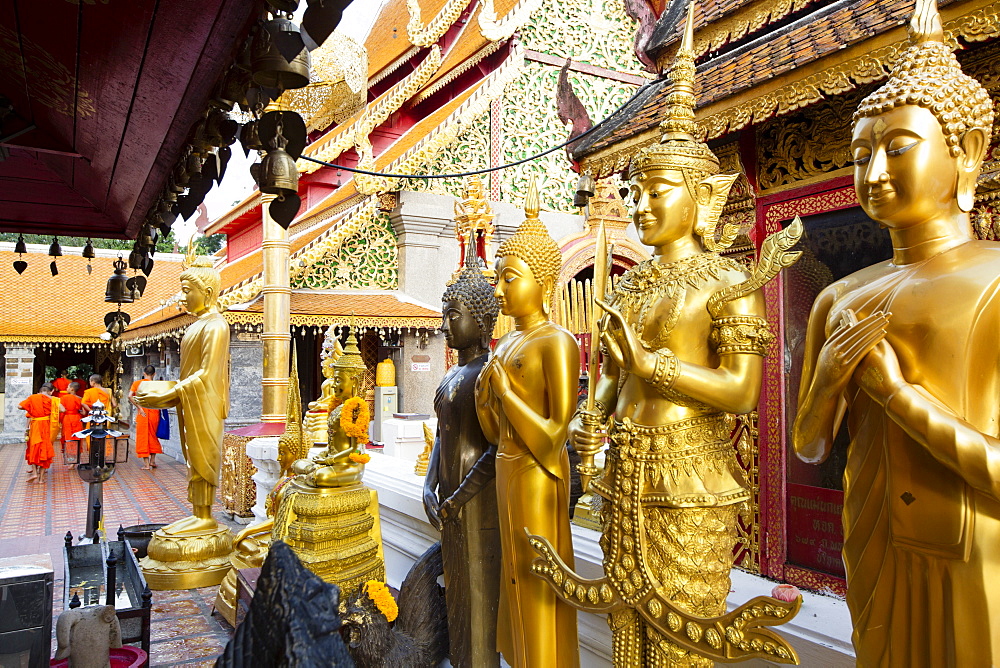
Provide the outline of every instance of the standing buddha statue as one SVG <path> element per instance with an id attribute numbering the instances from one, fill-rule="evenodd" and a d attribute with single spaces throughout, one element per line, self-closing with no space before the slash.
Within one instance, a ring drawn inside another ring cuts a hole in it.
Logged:
<path id="1" fill-rule="evenodd" d="M 442 297 L 442 327 L 448 346 L 458 351 L 458 363 L 451 367 L 438 387 L 434 402 L 438 425 L 426 471 L 423 502 L 429 521 L 440 530 L 447 606 L 451 664 L 457 668 L 487 668 L 500 665 L 495 642 L 500 582 L 500 541 L 495 480 L 496 449 L 487 440 L 480 426 L 475 404 L 475 383 L 487 361 L 492 334 L 499 308 L 491 286 L 479 268 L 474 245 L 466 248 L 465 266 L 448 286 Z"/>
<path id="2" fill-rule="evenodd" d="M 1000 321 L 1000 243 L 974 240 L 970 222 L 978 178 L 994 121 L 993 100 L 979 82 L 963 73 L 944 36 L 935 0 L 918 0 L 910 26 L 910 45 L 901 55 L 885 84 L 862 102 L 855 116 L 851 147 L 858 200 L 866 213 L 889 230 L 894 256 L 832 283 L 817 296 L 808 324 L 798 413 L 793 430 L 794 451 L 806 462 L 820 463 L 829 456 L 846 408 L 850 438 L 844 481 L 844 558 L 858 666 L 1000 666 L 1000 374 L 995 359 Z"/>
<path id="3" fill-rule="evenodd" d="M 539 196 L 532 180 L 525 199 L 526 219 L 514 234 L 500 245 L 496 258 L 497 285 L 494 293 L 504 314 L 513 317 L 515 329 L 501 338 L 476 384 L 476 407 L 486 440 L 498 445 L 496 460 L 496 481 L 502 555 L 500 606 L 498 615 L 497 648 L 513 668 L 544 666 L 574 667 L 579 663 L 575 609 L 560 602 L 548 585 L 531 574 L 532 551 L 524 529 L 554 537 L 558 553 L 572 563 L 572 543 L 569 518 L 569 461 L 565 445 L 567 425 L 575 409 L 579 371 L 579 349 L 575 337 L 549 320 L 552 292 L 561 263 L 560 250 L 539 219 Z"/>
<path id="4" fill-rule="evenodd" d="M 798 254 L 786 252 L 802 229 L 794 225 L 785 236 L 769 238 L 753 276 L 738 262 L 718 254 L 715 231 L 735 175 L 721 175 L 718 157 L 695 136 L 694 105 L 693 2 L 671 76 L 672 81 L 661 142 L 636 154 L 629 168 L 634 222 L 641 241 L 652 248 L 652 257 L 623 274 L 607 304 L 602 294 L 594 300 L 606 312 L 602 324 L 603 370 L 594 390 L 594 411 L 578 411 L 569 426 L 570 439 L 585 460 L 595 455 L 605 436 L 602 426 L 609 424 L 610 445 L 603 474 L 590 484 L 599 501 L 605 578 L 585 581 L 560 561 L 546 540 L 531 538 L 542 556 L 535 568 L 565 599 L 583 610 L 609 613 L 615 666 L 713 666 L 713 661 L 762 656 L 778 661 L 794 661 L 794 651 L 765 629 L 758 650 L 739 644 L 757 623 L 773 623 L 773 617 L 789 618 L 797 603 L 785 607 L 770 598 L 742 610 L 773 611 L 756 620 L 751 612 L 747 628 L 725 616 L 740 506 L 750 499 L 732 439 L 736 414 L 748 413 L 758 405 L 764 357 L 773 341 L 760 288 Z M 714 620 L 733 631 L 720 634 Z"/>
<path id="5" fill-rule="evenodd" d="M 222 458 L 223 424 L 229 409 L 229 326 L 216 306 L 221 280 L 220 274 L 205 260 L 196 260 L 192 258 L 189 265 L 180 275 L 183 302 L 187 311 L 198 319 L 186 329 L 180 345 L 180 380 L 175 383 L 150 381 L 142 384 L 134 398 L 136 404 L 144 408 L 177 408 L 181 446 L 188 473 L 188 499 L 193 507 L 193 515 L 177 521 L 155 532 L 148 547 L 148 555 L 141 563 L 150 589 L 185 589 L 219 584 L 229 570 L 232 536 L 228 529 L 220 526 L 212 515 Z"/>

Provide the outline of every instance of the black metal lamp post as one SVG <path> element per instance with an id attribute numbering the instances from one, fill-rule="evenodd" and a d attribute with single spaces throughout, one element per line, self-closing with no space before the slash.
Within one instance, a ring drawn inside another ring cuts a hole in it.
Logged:
<path id="1" fill-rule="evenodd" d="M 85 536 L 97 541 L 100 535 L 95 535 L 99 528 L 103 503 L 103 483 L 113 476 L 116 459 L 116 442 L 123 433 L 105 428 L 110 420 L 101 401 L 94 404 L 90 415 L 81 420 L 91 426 L 73 435 L 82 441 L 89 436 L 89 458 L 77 466 L 77 472 L 84 481 L 89 483 L 87 524 Z M 110 457 L 108 450 L 110 445 Z"/>

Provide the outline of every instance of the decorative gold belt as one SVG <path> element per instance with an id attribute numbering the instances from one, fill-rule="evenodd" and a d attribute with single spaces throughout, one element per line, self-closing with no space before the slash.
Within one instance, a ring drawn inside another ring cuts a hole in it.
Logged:
<path id="1" fill-rule="evenodd" d="M 731 450 L 732 444 L 731 435 L 735 426 L 735 419 L 731 414 L 716 413 L 680 420 L 669 424 L 654 427 L 635 424 L 627 418 L 620 422 L 615 421 L 610 436 L 613 449 L 629 448 L 631 457 L 638 460 L 653 461 L 698 456 Z"/>

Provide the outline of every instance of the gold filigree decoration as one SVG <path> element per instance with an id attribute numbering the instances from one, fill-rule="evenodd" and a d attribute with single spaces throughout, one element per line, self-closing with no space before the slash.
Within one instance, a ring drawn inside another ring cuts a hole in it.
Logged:
<path id="1" fill-rule="evenodd" d="M 850 94 L 829 98 L 790 116 L 770 120 L 757 127 L 758 184 L 764 190 L 802 180 L 848 166 L 851 160 L 850 149 L 852 116 L 860 101 L 861 92 L 855 91 Z"/>
<path id="2" fill-rule="evenodd" d="M 335 160 L 345 151 L 353 147 L 361 136 L 366 137 L 377 127 L 383 124 L 404 103 L 415 95 L 432 77 L 441 66 L 441 49 L 435 45 L 429 51 L 427 56 L 416 69 L 395 85 L 375 102 L 370 104 L 360 118 L 353 123 L 336 131 L 307 147 L 304 153 L 314 158 L 329 162 Z M 301 173 L 311 173 L 319 169 L 322 165 L 299 159 L 297 167 Z"/>
<path id="3" fill-rule="evenodd" d="M 530 18 L 531 14 L 542 6 L 544 0 L 521 0 L 502 18 L 498 20 L 493 0 L 485 0 L 479 15 L 479 23 L 481 34 L 488 39 L 492 41 L 504 40 L 510 37 Z"/>
<path id="4" fill-rule="evenodd" d="M 317 49 L 311 52 L 310 83 L 305 87 L 285 91 L 279 101 L 304 117 L 308 131 L 321 130 L 333 124 L 343 123 L 357 113 L 366 103 L 367 86 L 368 56 L 366 48 L 347 35 L 337 32 L 332 35 Z"/>
<path id="5" fill-rule="evenodd" d="M 407 27 L 407 35 L 412 44 L 419 46 L 428 46 L 438 41 L 456 21 L 470 4 L 471 0 L 449 0 L 433 19 L 425 25 L 421 22 L 421 11 L 419 0 L 407 0 L 407 8 L 410 17 Z"/>
<path id="6" fill-rule="evenodd" d="M 332 314 L 328 315 L 310 314 L 291 314 L 290 319 L 290 327 L 323 327 L 342 326 L 351 323 L 360 329 L 380 329 L 384 328 L 437 330 L 441 323 L 441 317 L 398 316 L 347 314 Z M 228 311 L 223 315 L 228 323 L 242 329 L 255 329 L 263 326 L 263 313 L 251 311 Z"/>

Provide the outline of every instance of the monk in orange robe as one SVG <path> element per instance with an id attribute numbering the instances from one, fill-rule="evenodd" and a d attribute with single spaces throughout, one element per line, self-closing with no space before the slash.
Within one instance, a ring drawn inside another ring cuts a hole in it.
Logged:
<path id="1" fill-rule="evenodd" d="M 128 397 L 129 401 L 135 406 L 136 414 L 135 422 L 136 426 L 135 439 L 136 455 L 144 460 L 145 464 L 141 469 L 148 470 L 156 467 L 155 459 L 156 455 L 162 452 L 161 446 L 156 434 L 160 418 L 159 410 L 151 408 L 143 408 L 136 403 L 134 398 L 141 383 L 154 379 L 155 367 L 148 364 L 144 369 L 144 377 L 132 383 Z"/>
<path id="2" fill-rule="evenodd" d="M 54 450 L 52 446 L 52 426 L 53 403 L 52 394 L 54 390 L 52 384 L 46 383 L 41 386 L 39 393 L 30 396 L 19 404 L 20 409 L 26 411 L 29 421 L 26 454 L 26 460 L 32 468 L 32 472 L 28 479 L 29 483 L 34 481 L 43 482 L 45 473 L 50 466 L 54 455 Z"/>
<path id="3" fill-rule="evenodd" d="M 82 402 L 88 412 L 92 410 L 93 404 L 99 401 L 103 403 L 105 409 L 109 415 L 115 414 L 116 405 L 110 392 L 101 385 L 101 376 L 98 374 L 92 374 L 89 379 L 90 387 L 83 393 Z"/>
<path id="4" fill-rule="evenodd" d="M 60 397 L 59 400 L 63 408 L 62 417 L 62 435 L 61 435 L 63 455 L 66 458 L 66 439 L 73 439 L 73 434 L 83 430 L 84 426 L 82 419 L 83 404 L 79 393 L 82 387 L 76 380 L 69 384 L 67 393 Z M 79 441 L 77 443 L 77 458 L 79 453 Z M 71 464 L 70 469 L 76 468 L 76 464 Z"/>
<path id="5" fill-rule="evenodd" d="M 64 370 L 60 372 L 59 377 L 55 378 L 51 383 L 55 390 L 52 396 L 59 398 L 64 395 L 67 394 L 69 387 L 71 381 L 67 377 L 67 371 Z"/>

